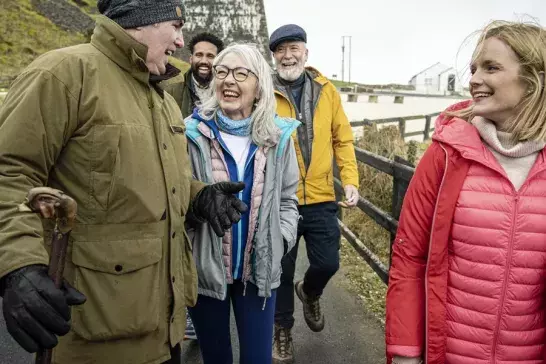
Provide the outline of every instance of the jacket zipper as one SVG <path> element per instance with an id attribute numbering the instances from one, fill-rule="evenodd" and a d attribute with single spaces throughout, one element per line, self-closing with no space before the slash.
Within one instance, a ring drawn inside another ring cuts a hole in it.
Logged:
<path id="1" fill-rule="evenodd" d="M 254 233 L 251 240 L 247 238 L 245 253 L 243 257 L 243 274 L 241 278 L 243 282 L 243 296 L 247 295 L 246 294 L 246 285 L 250 274 L 247 274 L 248 267 L 250 264 L 250 258 L 254 249 L 253 242 L 257 233 L 256 227 L 258 225 L 258 219 L 260 218 L 260 214 L 258 210 L 258 216 L 256 216 L 256 223 L 254 227 L 250 227 L 250 217 L 254 208 L 254 191 L 255 193 L 254 184 L 254 176 L 252 176 L 252 181 L 253 187 L 250 193 L 250 211 L 248 217 L 249 226 L 248 227 L 248 236 L 250 236 L 250 228 L 254 229 Z M 256 148 L 248 160 L 247 164 L 245 166 L 245 172 L 250 162 L 255 156 L 258 151 L 259 147 Z M 246 253 L 248 248 L 248 254 Z M 247 246 L 250 244 L 250 247 Z"/>
<path id="2" fill-rule="evenodd" d="M 307 204 L 306 199 L 306 178 L 307 172 L 308 172 L 306 168 L 304 168 L 304 173 L 305 174 L 301 175 L 303 190 L 304 204 Z M 294 116 L 296 116 L 296 113 L 299 117 L 298 120 L 301 120 L 302 116 L 302 112 L 298 113 L 297 110 L 292 103 L 291 103 L 289 98 L 288 97 L 289 104 L 291 108 L 293 111 Z M 300 150 L 301 152 L 301 148 L 300 146 Z M 309 164 L 310 166 L 310 162 L 309 160 Z"/>
<path id="3" fill-rule="evenodd" d="M 291 117 L 293 118 L 297 118 L 297 120 L 301 121 L 302 116 L 302 112 L 297 112 L 297 110 L 293 104 L 290 97 L 282 92 L 278 91 L 278 93 L 288 101 L 289 106 L 291 110 Z M 303 167 L 304 173 L 305 174 L 300 174 L 301 180 L 302 180 L 303 192 L 303 205 L 307 204 L 306 199 L 306 179 L 307 169 Z M 314 117 L 314 112 L 313 114 L 313 119 Z M 301 152 L 301 148 L 300 146 L 300 150 Z"/>
<path id="4" fill-rule="evenodd" d="M 248 263 L 247 256 L 247 245 L 252 243 L 252 241 L 249 241 L 248 237 L 250 234 L 250 228 L 254 228 L 249 225 L 247 229 L 248 230 L 246 243 L 243 256 L 243 266 L 241 278 L 244 285 L 243 294 L 244 297 L 246 293 L 246 281 L 248 280 L 246 272 Z M 252 154 L 248 156 L 246 163 L 244 167 L 244 172 L 245 174 L 247 169 L 250 162 L 254 157 L 259 147 L 256 147 Z M 252 211 L 254 198 L 253 191 L 254 193 L 254 188 L 252 188 L 251 193 L 251 201 L 249 209 L 249 224 L 250 222 L 250 215 Z M 252 244 L 249 249 L 248 258 L 249 258 L 252 248 Z M 252 176 L 253 182 L 254 185 L 254 176 Z M 240 200 L 242 200 L 242 191 Z M 244 175 L 243 178 L 244 181 Z"/>
<path id="5" fill-rule="evenodd" d="M 511 228 L 511 232 L 507 254 L 507 259 L 508 259 L 504 277 L 502 290 L 500 304 L 500 308 L 498 312 L 494 334 L 491 356 L 491 363 L 496 363 L 496 358 L 495 358 L 497 346 L 500 323 L 502 315 L 504 303 L 505 300 L 512 260 L 512 252 L 515 229 L 516 215 L 518 207 L 519 195 L 516 191 L 516 195 L 514 197 L 514 207 L 512 217 Z"/>
<path id="6" fill-rule="evenodd" d="M 444 183 L 447 174 L 448 166 L 448 154 L 446 150 L 443 145 L 439 143 L 440 147 L 441 147 L 445 154 L 445 168 L 441 183 L 439 188 L 434 210 L 433 214 L 433 218 L 431 226 L 431 235 L 430 233 L 428 252 L 425 273 L 425 347 L 424 364 L 428 364 L 428 333 L 429 319 L 428 314 L 429 310 L 428 303 L 428 279 L 429 265 L 432 245 L 432 241 L 434 229 L 436 218 L 436 213 L 438 208 L 439 200 Z"/>
<path id="7" fill-rule="evenodd" d="M 229 177 L 229 169 L 226 162 L 224 156 L 223 158 L 222 151 L 223 147 L 218 139 L 216 139 L 217 143 L 217 146 L 214 142 L 214 140 L 212 140 L 213 146 L 219 155 L 222 162 L 224 166 L 225 170 L 228 175 L 228 179 Z M 222 239 L 224 238 L 220 238 L 220 248 L 223 248 L 222 245 L 223 244 Z M 227 148 L 225 148 L 228 154 L 234 159 L 233 157 Z M 234 272 L 231 273 L 232 277 L 232 281 L 234 280 L 233 273 Z M 231 254 L 232 254 L 231 258 L 233 258 L 233 250 L 232 248 Z M 234 266 L 231 266 L 232 270 L 233 270 Z M 232 245 L 233 243 L 233 238 L 232 240 Z M 219 250 L 222 251 L 223 249 Z"/>

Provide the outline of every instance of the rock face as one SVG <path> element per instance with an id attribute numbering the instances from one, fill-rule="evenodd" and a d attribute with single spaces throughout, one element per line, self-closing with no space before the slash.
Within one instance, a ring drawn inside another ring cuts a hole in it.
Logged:
<path id="1" fill-rule="evenodd" d="M 226 45 L 234 41 L 251 42 L 255 43 L 263 50 L 262 53 L 268 62 L 271 63 L 271 53 L 268 47 L 268 41 L 269 37 L 263 0 L 185 0 L 185 5 L 188 13 L 187 22 L 183 29 L 185 42 L 188 44 L 192 36 L 200 32 L 205 31 L 213 33 L 222 39 Z M 180 51 L 175 55 L 187 61 L 189 57 L 189 51 L 185 49 Z"/>
<path id="2" fill-rule="evenodd" d="M 234 41 L 257 43 L 267 61 L 271 64 L 271 54 L 268 48 L 268 32 L 264 5 L 263 0 L 184 0 L 187 11 L 187 22 L 183 29 L 185 41 L 187 45 L 193 35 L 205 31 L 213 33 L 222 39 L 226 45 Z M 86 1 L 76 0 L 71 1 L 65 0 L 32 0 L 33 7 L 41 14 L 46 17 L 63 30 L 80 32 L 87 35 L 94 28 L 94 22 L 92 18 L 81 10 L 78 6 L 87 5 Z M 184 48 L 175 53 L 175 57 L 188 61 L 190 53 L 188 49 Z"/>
<path id="3" fill-rule="evenodd" d="M 79 32 L 86 34 L 90 32 L 94 27 L 94 22 L 92 18 L 83 12 L 76 6 L 65 0 L 32 0 L 32 4 L 38 13 L 46 17 L 63 30 Z"/>

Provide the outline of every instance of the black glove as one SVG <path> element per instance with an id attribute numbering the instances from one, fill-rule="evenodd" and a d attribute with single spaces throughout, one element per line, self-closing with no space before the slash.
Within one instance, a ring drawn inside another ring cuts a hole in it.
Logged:
<path id="1" fill-rule="evenodd" d="M 233 195 L 244 189 L 245 184 L 241 182 L 234 183 L 232 182 L 220 182 L 205 187 L 198 193 L 192 202 L 190 214 L 199 221 L 210 223 L 217 236 L 222 237 L 229 228 L 240 220 L 241 216 L 248 208 L 246 204 Z"/>
<path id="2" fill-rule="evenodd" d="M 42 265 L 31 265 L 19 269 L 5 276 L 2 280 L 3 312 L 8 331 L 15 340 L 26 350 L 31 353 L 36 352 L 42 348 L 49 349 L 57 345 L 58 341 L 56 335 L 62 336 L 68 333 L 70 329 L 70 305 L 80 305 L 86 301 L 86 297 L 81 293 L 64 281 L 61 289 L 56 288 L 53 281 L 47 274 L 48 268 Z"/>

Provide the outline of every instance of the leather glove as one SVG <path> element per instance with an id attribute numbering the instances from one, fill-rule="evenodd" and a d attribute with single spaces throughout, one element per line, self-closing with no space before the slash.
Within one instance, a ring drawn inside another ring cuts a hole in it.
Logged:
<path id="1" fill-rule="evenodd" d="M 233 195 L 244 189 L 245 185 L 243 182 L 219 182 L 205 187 L 197 194 L 191 204 L 191 210 L 189 214 L 198 221 L 210 223 L 217 236 L 222 237 L 225 235 L 225 231 L 240 220 L 242 213 L 246 212 L 248 208 L 246 204 Z"/>
<path id="2" fill-rule="evenodd" d="M 31 353 L 36 352 L 42 348 L 49 349 L 57 345 L 57 335 L 62 336 L 68 333 L 70 329 L 70 306 L 83 304 L 86 300 L 85 296 L 70 285 L 65 280 L 61 289 L 56 288 L 53 281 L 47 274 L 48 268 L 43 265 L 31 265 L 19 269 L 9 274 L 2 279 L 3 312 L 8 331 L 15 340 L 27 351 Z"/>

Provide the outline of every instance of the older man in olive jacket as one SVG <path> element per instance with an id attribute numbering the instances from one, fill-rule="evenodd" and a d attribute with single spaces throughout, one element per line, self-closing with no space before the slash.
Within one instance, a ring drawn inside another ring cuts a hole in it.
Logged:
<path id="1" fill-rule="evenodd" d="M 243 187 L 239 184 L 204 185 L 192 179 L 180 111 L 174 99 L 157 87 L 157 83 L 179 73 L 166 59 L 183 44 L 181 29 L 186 11 L 181 0 L 98 0 L 99 16 L 91 43 L 50 52 L 36 59 L 14 82 L 0 111 L 0 291 L 7 328 L 16 341 L 30 352 L 53 347 L 53 363 L 149 364 L 180 362 L 179 352 L 185 326 L 185 307 L 193 305 L 196 299 L 196 274 L 189 241 L 183 228 L 190 216 L 194 224 L 210 222 L 218 235 L 222 235 L 247 207 L 233 196 Z M 24 200 L 29 188 L 48 186 L 62 190 L 78 202 L 77 222 L 69 244 L 63 289 L 56 289 L 47 275 L 48 247 L 53 226 L 33 213 L 19 212 L 15 207 Z"/>

